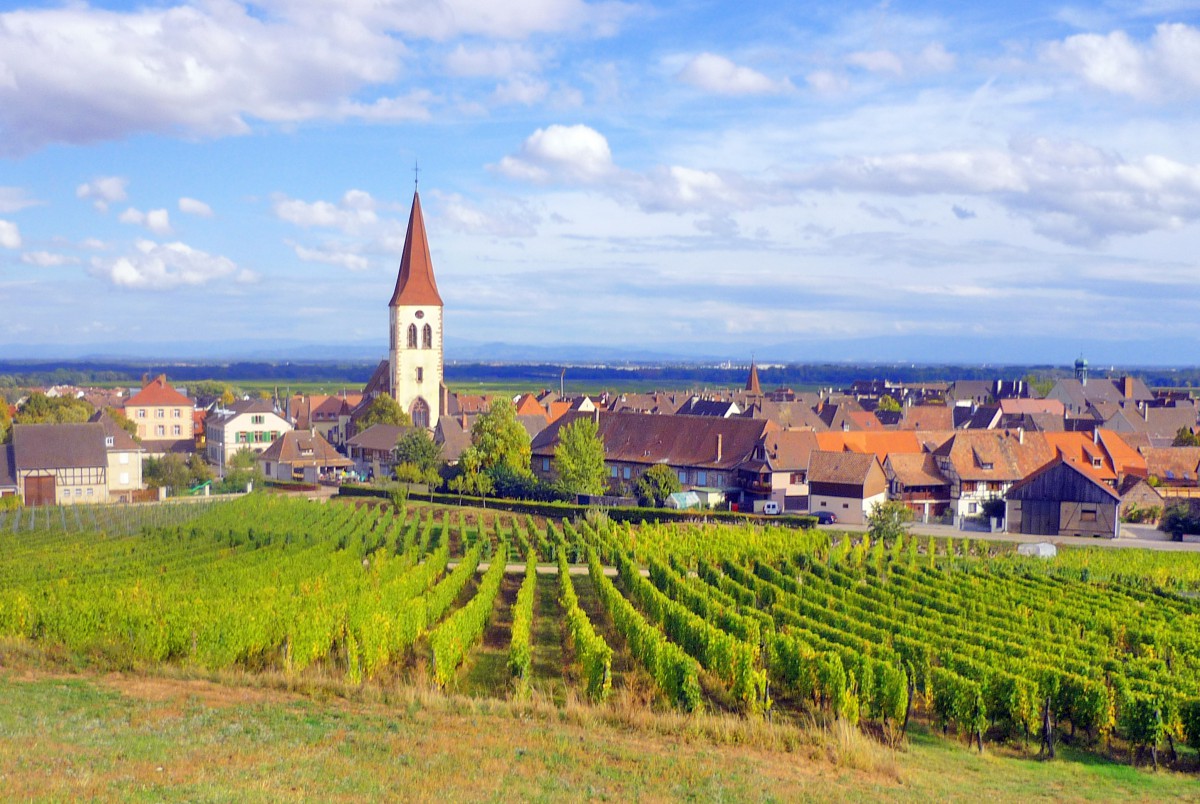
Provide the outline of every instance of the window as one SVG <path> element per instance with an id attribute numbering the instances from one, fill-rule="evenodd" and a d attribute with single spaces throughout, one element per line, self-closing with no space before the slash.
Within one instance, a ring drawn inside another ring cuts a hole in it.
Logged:
<path id="1" fill-rule="evenodd" d="M 157 418 L 165 418 L 165 413 L 164 409 L 156 409 L 155 416 Z"/>
<path id="2" fill-rule="evenodd" d="M 86 496 L 88 497 L 92 497 L 94 493 L 94 489 L 89 487 L 86 491 Z"/>
<path id="3" fill-rule="evenodd" d="M 173 408 L 172 411 L 172 418 L 181 418 L 181 412 L 179 408 Z"/>
<path id="4" fill-rule="evenodd" d="M 119 464 L 123 465 L 127 465 L 129 462 L 129 457 L 128 453 L 123 452 L 119 454 L 118 460 Z"/>
<path id="5" fill-rule="evenodd" d="M 618 470 L 616 466 L 612 466 L 610 469 L 610 477 L 614 479 L 618 477 Z"/>
<path id="6" fill-rule="evenodd" d="M 159 436 L 165 436 L 165 425 L 155 425 L 155 434 Z"/>
<path id="7" fill-rule="evenodd" d="M 138 409 L 136 414 L 138 418 L 146 418 L 146 409 Z"/>
<path id="8" fill-rule="evenodd" d="M 412 405 L 410 412 L 410 416 L 415 427 L 426 428 L 430 426 L 431 415 L 430 408 L 427 402 L 421 398 L 417 398 Z"/>
<path id="9" fill-rule="evenodd" d="M 550 471 L 550 459 L 543 457 L 542 460 L 542 471 Z"/>
<path id="10" fill-rule="evenodd" d="M 123 485 L 129 485 L 129 473 L 124 472 L 119 474 L 119 483 Z"/>
<path id="11" fill-rule="evenodd" d="M 968 506 L 968 514 L 974 514 L 978 513 L 979 507 L 977 503 L 971 502 Z"/>
<path id="12" fill-rule="evenodd" d="M 433 335 L 431 326 L 429 324 L 425 324 L 422 331 L 422 347 L 428 349 L 433 347 Z"/>
<path id="13" fill-rule="evenodd" d="M 264 424 L 265 420 L 265 416 L 261 415 L 253 415 L 251 418 L 251 423 L 255 425 L 259 425 Z"/>
<path id="14" fill-rule="evenodd" d="M 1080 518 L 1081 522 L 1096 522 L 1098 517 L 1098 509 L 1094 508 L 1082 508 L 1081 511 Z"/>
<path id="15" fill-rule="evenodd" d="M 180 436 L 182 434 L 180 425 L 173 425 L 172 430 L 172 434 L 176 436 Z"/>
<path id="16" fill-rule="evenodd" d="M 407 331 L 407 344 L 409 348 L 417 348 L 417 328 L 415 324 L 410 324 Z"/>
<path id="17" fill-rule="evenodd" d="M 703 470 L 698 470 L 696 474 L 696 483 L 701 486 L 706 485 L 708 480 L 707 476 L 707 472 Z"/>
<path id="18" fill-rule="evenodd" d="M 416 367 L 416 382 L 421 383 L 423 382 L 423 367 Z"/>
<path id="19" fill-rule="evenodd" d="M 842 505 L 843 509 L 847 509 L 849 508 L 849 504 L 847 503 L 843 503 Z"/>
<path id="20" fill-rule="evenodd" d="M 105 446 L 111 449 L 114 445 L 114 436 L 106 436 L 105 441 Z"/>
<path id="21" fill-rule="evenodd" d="M 822 500 L 820 504 L 821 507 L 823 508 L 827 507 L 827 501 L 823 500 Z"/>
<path id="22" fill-rule="evenodd" d="M 625 480 L 629 480 L 631 476 L 630 468 L 627 466 L 623 468 L 623 475 L 622 475 Z"/>
<path id="23" fill-rule="evenodd" d="M 678 470 L 677 474 L 680 484 L 687 484 L 687 474 L 686 470 Z"/>

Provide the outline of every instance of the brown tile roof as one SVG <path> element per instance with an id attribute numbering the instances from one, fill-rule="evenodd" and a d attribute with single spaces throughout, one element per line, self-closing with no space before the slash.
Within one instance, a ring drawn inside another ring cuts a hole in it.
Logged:
<path id="1" fill-rule="evenodd" d="M 1050 432 L 1042 434 L 1048 444 L 1057 451 L 1060 458 L 1070 464 L 1079 468 L 1098 481 L 1116 481 L 1117 474 L 1111 459 L 1103 446 L 1095 442 L 1092 436 L 1079 432 Z M 1100 466 L 1094 465 L 1097 460 Z"/>
<path id="2" fill-rule="evenodd" d="M 152 406 L 183 406 L 192 407 L 194 402 L 167 384 L 165 375 L 160 375 L 144 386 L 139 392 L 128 399 L 125 403 L 125 407 Z"/>
<path id="3" fill-rule="evenodd" d="M 782 430 L 768 433 L 763 442 L 766 453 L 767 465 L 772 471 L 796 471 L 807 470 L 811 452 L 819 449 L 817 434 L 811 430 Z"/>
<path id="4" fill-rule="evenodd" d="M 17 487 L 15 463 L 11 444 L 0 444 L 0 487 Z"/>
<path id="5" fill-rule="evenodd" d="M 1018 434 L 1000 430 L 968 430 L 957 432 L 933 453 L 937 456 L 948 457 L 961 480 L 1017 481 L 1054 459 L 1057 454 L 1041 433 Z"/>
<path id="6" fill-rule="evenodd" d="M 598 416 L 598 428 L 608 461 L 649 465 L 657 463 L 722 470 L 732 469 L 751 458 L 764 434 L 774 429 L 767 421 L 739 418 L 693 417 L 602 412 L 594 413 L 571 412 L 564 415 L 540 433 L 532 442 L 533 454 L 545 457 L 552 456 L 561 428 L 579 418 Z"/>
<path id="7" fill-rule="evenodd" d="M 463 451 L 471 445 L 469 429 L 464 427 L 460 418 L 452 416 L 441 416 L 438 421 L 434 435 L 435 442 L 441 444 L 442 448 L 441 456 L 443 460 L 452 463 L 457 462 Z"/>
<path id="8" fill-rule="evenodd" d="M 909 453 L 894 453 L 887 456 L 887 465 L 900 483 L 907 487 L 949 485 L 949 481 L 940 471 L 937 466 L 936 458 L 930 453 L 913 454 Z"/>
<path id="9" fill-rule="evenodd" d="M 856 485 L 866 484 L 873 465 L 878 463 L 873 453 L 836 452 L 817 450 L 811 453 L 808 474 L 808 483 L 830 483 Z"/>
<path id="10" fill-rule="evenodd" d="M 350 467 L 354 462 L 343 456 L 318 433 L 294 430 L 286 432 L 278 438 L 258 456 L 260 462 L 270 461 L 289 464 L 293 466 Z"/>
<path id="11" fill-rule="evenodd" d="M 915 431 L 891 431 L 881 430 L 876 432 L 858 431 L 845 432 L 835 431 L 815 434 L 821 451 L 848 451 L 862 453 L 874 453 L 881 462 L 890 454 L 899 453 L 918 453 L 924 450 L 922 442 Z"/>
<path id="12" fill-rule="evenodd" d="M 412 428 L 407 426 L 383 424 L 375 424 L 365 430 L 355 435 L 346 442 L 349 446 L 378 451 L 388 451 L 394 448 L 399 438 Z"/>
<path id="13" fill-rule="evenodd" d="M 1142 450 L 1149 474 L 1165 482 L 1172 482 L 1190 485 L 1197 485 L 1198 464 L 1200 464 L 1200 447 L 1153 447 Z"/>
<path id="14" fill-rule="evenodd" d="M 915 405 L 904 409 L 904 415 L 900 427 L 905 430 L 954 430 L 954 423 L 953 408 L 942 405 Z"/>
<path id="15" fill-rule="evenodd" d="M 1130 475 L 1142 477 L 1148 477 L 1148 470 L 1144 456 L 1128 443 L 1121 435 L 1111 430 L 1099 429 L 1097 431 L 1100 442 L 1109 456 L 1115 471 L 1122 476 Z"/>
<path id="16" fill-rule="evenodd" d="M 142 451 L 143 447 L 105 411 L 98 411 L 88 421 L 98 423 L 104 428 L 105 438 L 113 438 L 113 445 L 107 449 L 113 451 Z"/>
<path id="17" fill-rule="evenodd" d="M 999 401 L 1000 409 L 1004 415 L 1012 415 L 1046 413 L 1055 414 L 1061 417 L 1065 415 L 1065 406 L 1060 400 L 1051 399 L 1007 398 Z"/>
<path id="18" fill-rule="evenodd" d="M 93 422 L 81 424 L 54 424 L 14 425 L 12 435 L 13 453 L 18 471 L 38 469 L 79 468 L 107 466 L 107 452 L 105 448 L 105 431 L 101 424 Z"/>
<path id="19" fill-rule="evenodd" d="M 395 290 L 388 306 L 415 305 L 444 306 L 437 289 L 419 197 L 415 191 Z"/>

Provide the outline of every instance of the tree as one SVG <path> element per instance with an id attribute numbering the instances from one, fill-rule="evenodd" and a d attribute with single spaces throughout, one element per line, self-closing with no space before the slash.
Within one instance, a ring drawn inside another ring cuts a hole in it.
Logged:
<path id="1" fill-rule="evenodd" d="M 482 497 L 491 492 L 493 488 L 491 478 L 483 471 L 481 455 L 473 445 L 467 448 L 460 456 L 458 465 L 459 473 L 448 483 L 449 489 L 460 495 L 460 503 L 462 495 Z"/>
<path id="2" fill-rule="evenodd" d="M 376 424 L 382 424 L 402 426 L 411 426 L 412 422 L 410 417 L 389 394 L 379 394 L 372 400 L 363 416 L 357 421 L 357 429 L 361 432 Z"/>
<path id="3" fill-rule="evenodd" d="M 39 391 L 29 396 L 24 405 L 20 407 L 13 422 L 20 424 L 63 423 L 85 423 L 94 413 L 93 406 L 84 400 L 71 397 L 49 397 Z"/>
<path id="4" fill-rule="evenodd" d="M 603 442 L 598 433 L 598 424 L 592 417 L 578 419 L 560 430 L 558 443 L 555 448 L 553 466 L 557 476 L 557 484 L 561 492 L 568 496 L 582 494 L 602 494 L 606 488 L 605 452 Z"/>
<path id="5" fill-rule="evenodd" d="M 879 540 L 893 540 L 902 536 L 906 529 L 905 525 L 912 520 L 913 514 L 909 507 L 900 501 L 893 500 L 884 502 L 875 506 L 868 516 L 869 532 L 872 541 Z"/>
<path id="6" fill-rule="evenodd" d="M 637 480 L 634 489 L 638 496 L 640 505 L 646 506 L 661 507 L 669 495 L 681 490 L 681 484 L 675 472 L 668 466 L 664 464 L 656 464 L 645 471 Z"/>
<path id="7" fill-rule="evenodd" d="M 12 419 L 9 413 L 9 407 L 7 402 L 0 396 L 0 444 L 7 443 L 11 432 Z"/>
<path id="8" fill-rule="evenodd" d="M 137 425 L 126 416 L 122 410 L 118 408 L 109 407 L 105 409 L 106 414 L 120 427 L 128 433 L 135 441 L 140 443 L 141 439 L 138 435 Z"/>
<path id="9" fill-rule="evenodd" d="M 885 394 L 880 397 L 878 404 L 878 410 L 888 412 L 900 412 L 902 409 L 899 403 L 892 396 Z"/>
<path id="10" fill-rule="evenodd" d="M 261 488 L 264 478 L 258 459 L 258 454 L 249 448 L 241 448 L 228 461 L 224 479 L 220 485 L 220 490 L 228 492 L 244 491 L 247 483 L 252 483 L 255 489 Z"/>
<path id="11" fill-rule="evenodd" d="M 146 458 L 143 469 L 143 477 L 147 486 L 153 488 L 170 488 L 175 496 L 212 479 L 212 472 L 208 465 L 196 454 L 191 455 L 186 462 L 176 454 L 170 453 L 159 458 Z"/>
<path id="12" fill-rule="evenodd" d="M 531 438 L 516 416 L 516 411 L 512 401 L 505 398 L 496 398 L 487 411 L 478 417 L 471 429 L 472 444 L 478 453 L 482 470 L 488 472 L 499 466 L 506 466 L 511 473 L 523 476 L 533 475 L 530 467 L 531 453 Z"/>
<path id="13" fill-rule="evenodd" d="M 396 444 L 394 452 L 398 464 L 411 464 L 415 466 L 422 472 L 436 472 L 441 461 L 441 446 L 434 441 L 428 430 L 421 428 L 414 428 L 401 435 Z"/>
<path id="14" fill-rule="evenodd" d="M 1173 446 L 1178 447 L 1185 447 L 1200 446 L 1200 437 L 1190 428 L 1186 426 L 1181 426 L 1177 432 L 1173 442 Z"/>

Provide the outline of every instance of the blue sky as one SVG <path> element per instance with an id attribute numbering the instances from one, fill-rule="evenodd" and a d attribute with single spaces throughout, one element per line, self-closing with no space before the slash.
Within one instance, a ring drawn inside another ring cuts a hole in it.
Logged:
<path id="1" fill-rule="evenodd" d="M 1195 364 L 1200 332 L 1200 4 L 1159 2 L 1072 5 L 921 3 L 674 2 L 319 0 L 168 2 L 154 3 L 0 3 L 0 350 L 11 356 L 115 350 L 166 358 L 318 345 L 355 356 L 385 352 L 387 311 L 419 160 L 421 196 L 446 317 L 448 360 L 487 342 L 740 359 L 1071 362 L 1081 352 L 1097 363 Z"/>

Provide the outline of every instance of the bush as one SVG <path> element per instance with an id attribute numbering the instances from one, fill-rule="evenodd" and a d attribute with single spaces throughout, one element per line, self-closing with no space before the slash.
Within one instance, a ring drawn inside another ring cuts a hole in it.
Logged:
<path id="1" fill-rule="evenodd" d="M 1166 507 L 1159 525 L 1159 530 L 1178 536 L 1183 533 L 1194 534 L 1200 534 L 1200 515 L 1194 514 L 1189 504 L 1185 502 L 1180 502 Z"/>

